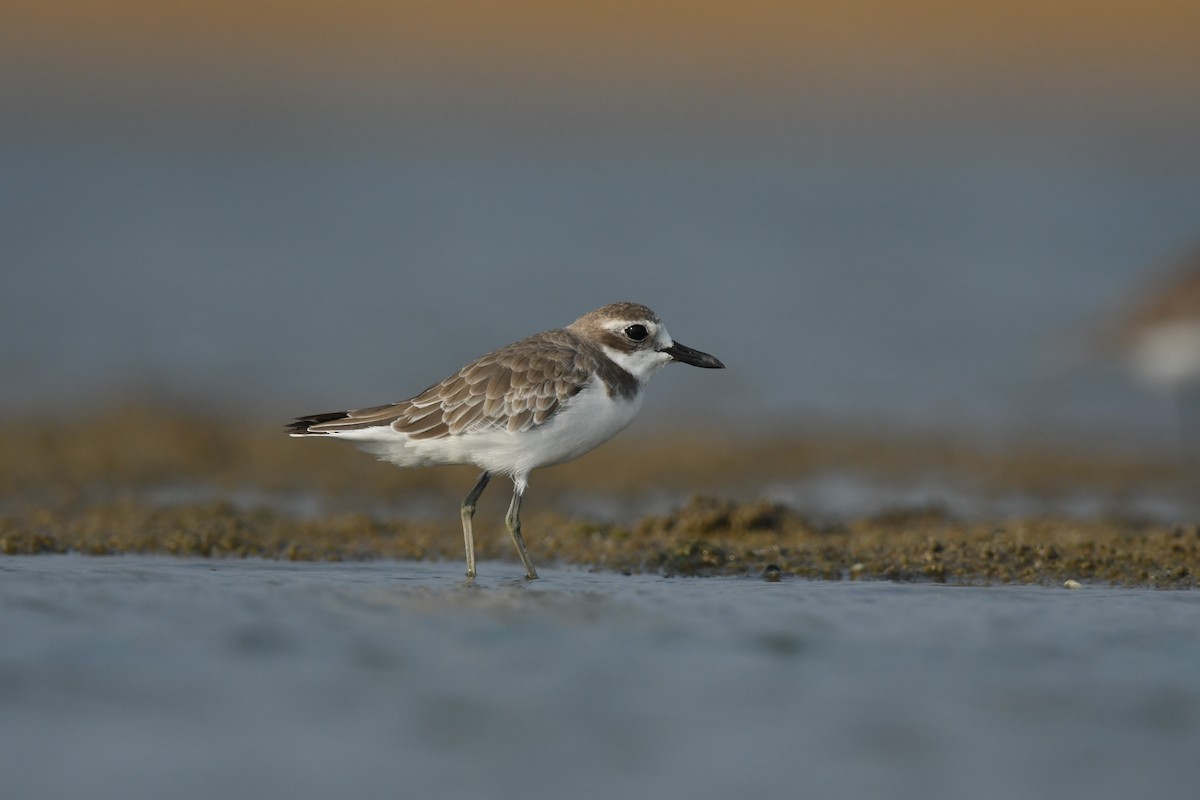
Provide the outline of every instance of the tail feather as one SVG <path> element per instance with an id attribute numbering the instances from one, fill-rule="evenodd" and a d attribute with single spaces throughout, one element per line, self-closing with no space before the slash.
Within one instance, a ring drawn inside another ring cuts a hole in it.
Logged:
<path id="1" fill-rule="evenodd" d="M 349 418 L 349 412 L 331 412 L 302 416 L 287 424 L 286 430 L 292 435 L 326 435 L 324 431 L 310 431 L 312 426 Z"/>

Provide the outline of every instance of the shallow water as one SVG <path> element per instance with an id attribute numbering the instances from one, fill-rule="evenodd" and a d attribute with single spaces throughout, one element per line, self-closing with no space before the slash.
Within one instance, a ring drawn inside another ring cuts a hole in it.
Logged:
<path id="1" fill-rule="evenodd" d="M 8 797 L 311 797 L 338 796 L 717 797 L 773 792 L 799 795 L 920 797 L 1189 796 L 1200 739 L 1200 593 L 1021 587 L 984 588 L 745 579 L 678 579 L 547 569 L 538 583 L 525 583 L 512 563 L 483 563 L 478 583 L 465 587 L 458 563 L 309 564 L 73 556 L 0 559 L 0 764 Z"/>
<path id="2" fill-rule="evenodd" d="M 1136 432 L 1165 448 L 1177 438 L 1171 403 L 1126 383 L 1098 347 L 1100 322 L 1161 263 L 1196 237 L 1198 167 L 1191 144 L 1146 162 L 1145 148 L 1096 158 L 1083 151 L 998 154 L 985 146 L 959 158 L 921 140 L 899 146 L 906 156 L 891 161 L 869 146 L 844 145 L 832 159 L 819 154 L 762 155 L 735 138 L 716 157 L 598 152 L 593 143 L 578 143 L 562 157 L 447 152 L 424 160 L 397 144 L 395 151 L 358 155 L 351 144 L 329 150 L 279 147 L 211 153 L 178 146 L 128 152 L 98 148 L 88 134 L 77 145 L 17 142 L 0 150 L 0 258 L 15 289 L 0 297 L 0 364 L 8 378 L 0 408 L 70 410 L 70 398 L 139 389 L 191 403 L 212 403 L 279 421 L 312 411 L 374 404 L 408 397 L 479 354 L 617 299 L 636 299 L 655 307 L 682 341 L 720 356 L 730 368 L 722 375 L 674 373 L 657 381 L 646 415 L 718 418 L 723 428 L 751 427 L 764 421 L 876 420 L 886 425 L 963 429 L 978 437 L 1070 431 Z"/>

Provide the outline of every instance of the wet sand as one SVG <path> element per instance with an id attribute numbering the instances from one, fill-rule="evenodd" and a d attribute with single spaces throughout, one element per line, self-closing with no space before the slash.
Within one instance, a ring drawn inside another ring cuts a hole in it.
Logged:
<path id="1" fill-rule="evenodd" d="M 623 572 L 695 576 L 736 575 L 996 584 L 1017 583 L 1057 585 L 1068 581 L 1133 586 L 1192 588 L 1200 567 L 1200 528 L 1188 501 L 1189 474 L 1168 460 L 1031 448 L 998 453 L 945 441 L 826 432 L 765 441 L 752 438 L 702 442 L 691 436 L 626 436 L 569 465 L 535 472 L 523 515 L 526 538 L 535 562 Z M 129 407 L 78 419 L 12 422 L 0 432 L 0 552 L 11 555 L 75 552 L 101 556 L 127 553 L 333 561 L 384 559 L 462 561 L 458 503 L 475 476 L 466 468 L 398 470 L 340 443 L 291 440 L 269 425 L 236 425 L 220 417 Z M 869 476 L 880 485 L 934 475 L 933 489 L 917 504 L 873 504 L 868 489 L 857 508 L 841 515 L 770 498 L 784 488 L 848 472 Z M 501 523 L 507 493 L 502 482 L 486 493 L 477 513 L 477 550 L 481 559 L 509 561 L 515 557 Z M 967 485 L 979 497 L 1006 497 L 1018 492 L 1027 500 L 1019 516 L 944 502 Z M 1179 500 L 1168 515 L 1145 514 L 1136 500 L 1150 492 L 1165 492 Z M 1055 498 L 1085 493 L 1103 513 L 1066 513 Z"/>

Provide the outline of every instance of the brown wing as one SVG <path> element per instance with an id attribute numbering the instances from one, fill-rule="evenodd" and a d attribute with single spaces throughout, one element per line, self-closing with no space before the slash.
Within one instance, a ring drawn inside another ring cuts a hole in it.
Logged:
<path id="1" fill-rule="evenodd" d="M 319 415 L 301 421 L 314 420 L 305 430 L 310 433 L 328 433 L 387 425 L 416 439 L 433 438 L 486 428 L 504 428 L 514 432 L 527 430 L 543 423 L 557 411 L 561 404 L 581 390 L 594 370 L 597 360 L 574 334 L 563 329 L 541 333 L 483 356 L 415 397 L 399 403 L 354 410 L 335 417 Z"/>

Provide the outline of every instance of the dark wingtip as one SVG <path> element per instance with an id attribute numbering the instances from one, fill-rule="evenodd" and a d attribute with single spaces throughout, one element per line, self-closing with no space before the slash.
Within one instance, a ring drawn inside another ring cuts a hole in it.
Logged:
<path id="1" fill-rule="evenodd" d="M 287 424 L 286 429 L 289 434 L 305 434 L 310 432 L 310 427 L 316 425 L 328 422 L 347 418 L 348 414 L 345 412 L 332 412 L 309 415 L 297 418 L 291 422 Z"/>

